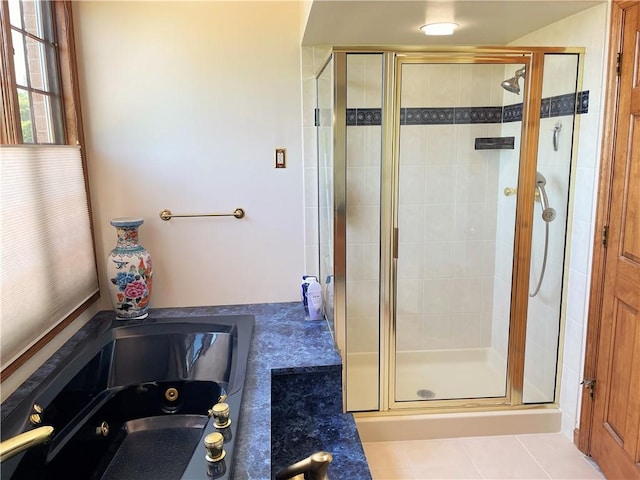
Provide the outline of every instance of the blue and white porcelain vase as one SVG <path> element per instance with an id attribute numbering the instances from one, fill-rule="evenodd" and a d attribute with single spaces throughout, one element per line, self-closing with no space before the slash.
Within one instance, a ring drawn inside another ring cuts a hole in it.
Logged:
<path id="1" fill-rule="evenodd" d="M 138 229 L 144 222 L 143 218 L 115 218 L 109 223 L 117 229 L 117 245 L 108 255 L 106 268 L 109 280 L 108 285 L 114 311 L 118 319 L 142 319 L 147 317 L 152 287 L 153 272 L 150 254 L 139 242 Z"/>

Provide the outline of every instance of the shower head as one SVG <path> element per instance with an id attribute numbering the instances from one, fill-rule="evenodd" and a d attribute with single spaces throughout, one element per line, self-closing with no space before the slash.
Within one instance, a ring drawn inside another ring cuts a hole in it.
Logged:
<path id="1" fill-rule="evenodd" d="M 518 69 L 515 73 L 514 77 L 504 80 L 501 84 L 502 87 L 509 92 L 518 94 L 520 93 L 519 78 L 525 78 L 526 66 L 521 67 L 523 68 Z"/>
<path id="2" fill-rule="evenodd" d="M 538 191 L 542 209 L 542 218 L 546 223 L 550 223 L 552 221 L 556 218 L 556 213 L 555 209 L 550 207 L 548 198 L 545 187 L 547 181 L 543 174 L 536 172 L 536 188 Z"/>

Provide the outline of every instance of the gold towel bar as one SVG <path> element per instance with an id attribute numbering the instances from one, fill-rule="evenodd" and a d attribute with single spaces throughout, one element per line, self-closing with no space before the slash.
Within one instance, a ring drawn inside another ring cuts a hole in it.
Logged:
<path id="1" fill-rule="evenodd" d="M 160 218 L 165 221 L 167 221 L 174 217 L 217 217 L 232 216 L 238 219 L 245 217 L 245 211 L 241 208 L 236 208 L 233 213 L 225 214 L 215 214 L 217 213 L 209 214 L 173 214 L 169 209 L 165 209 L 160 212 Z"/>

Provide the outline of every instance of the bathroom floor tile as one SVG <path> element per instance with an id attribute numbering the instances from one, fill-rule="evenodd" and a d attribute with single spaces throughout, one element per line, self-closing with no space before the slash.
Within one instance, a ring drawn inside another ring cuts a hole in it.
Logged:
<path id="1" fill-rule="evenodd" d="M 462 444 L 476 467 L 484 478 L 499 479 L 546 479 L 550 478 L 518 440 L 515 436 L 496 436 L 494 437 L 476 437 L 460 439 Z"/>
<path id="2" fill-rule="evenodd" d="M 552 434 L 520 435 L 516 437 L 552 479 L 564 479 L 587 480 L 604 478 L 600 472 L 596 470 L 580 451 L 576 448 L 560 433 Z"/>
<path id="3" fill-rule="evenodd" d="M 372 442 L 363 444 L 370 467 L 373 480 L 414 479 L 508 479 L 513 480 L 536 479 L 593 480 L 605 478 L 596 466 L 577 450 L 571 441 L 558 432 L 553 434 L 541 434 L 459 438 L 387 442 Z"/>
<path id="4" fill-rule="evenodd" d="M 403 453 L 402 444 L 406 442 L 374 442 L 372 443 L 364 443 L 363 447 L 372 475 L 373 479 L 408 479 L 412 478 L 412 470 L 410 466 L 411 459 Z"/>
<path id="5" fill-rule="evenodd" d="M 481 479 L 480 474 L 472 462 L 461 443 L 456 439 L 436 439 L 429 440 L 401 442 L 405 455 L 409 457 L 410 463 L 414 473 L 414 478 L 433 479 Z"/>

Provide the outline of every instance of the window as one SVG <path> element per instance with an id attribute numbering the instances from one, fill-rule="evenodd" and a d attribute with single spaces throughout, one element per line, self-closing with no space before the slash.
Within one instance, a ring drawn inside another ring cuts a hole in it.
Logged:
<path id="1" fill-rule="evenodd" d="M 77 90 L 75 56 L 73 37 L 71 1 L 22 0 L 0 1 L 0 39 L 2 43 L 2 61 L 0 65 L 2 76 L 2 95 L 3 119 L 0 131 L 3 144 L 81 144 L 82 131 L 80 121 L 79 96 Z"/>
<path id="2" fill-rule="evenodd" d="M 20 118 L 20 132 L 23 143 L 34 143 L 39 144 L 50 143 L 61 144 L 65 143 L 62 116 L 61 101 L 58 77 L 58 63 L 51 6 L 50 2 L 9 0 L 8 4 L 11 29 L 11 42 L 13 46 L 15 79 Z"/>
<path id="3" fill-rule="evenodd" d="M 7 377 L 96 300 L 98 296 L 97 272 L 90 217 L 90 209 L 79 105 L 73 39 L 71 1 L 9 0 L 0 2 L 0 35 L 2 58 L 0 64 L 3 118 L 0 127 L 0 236 L 2 247 L 0 254 L 0 356 L 3 380 Z"/>

